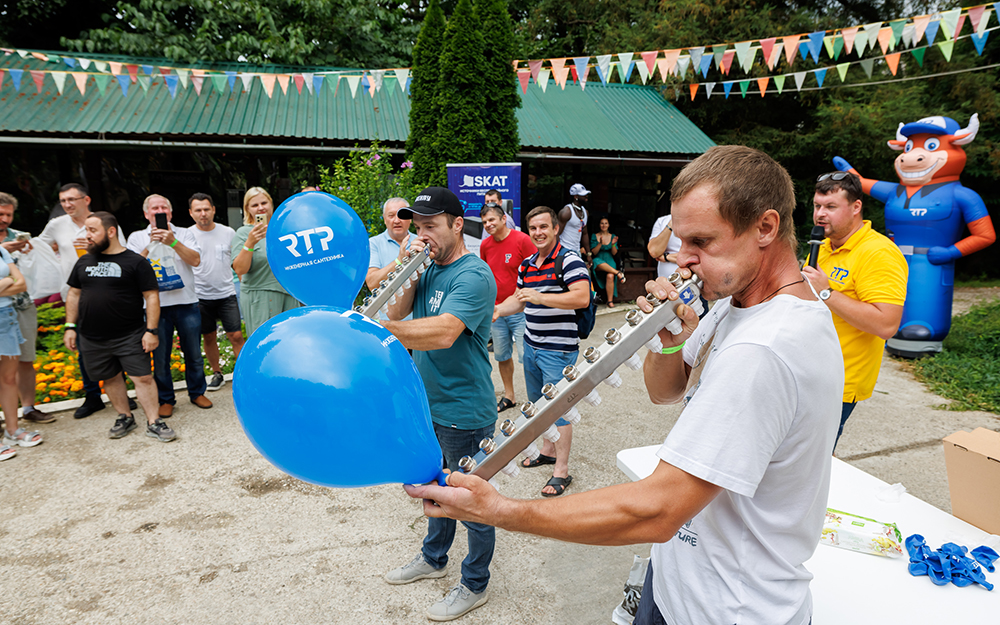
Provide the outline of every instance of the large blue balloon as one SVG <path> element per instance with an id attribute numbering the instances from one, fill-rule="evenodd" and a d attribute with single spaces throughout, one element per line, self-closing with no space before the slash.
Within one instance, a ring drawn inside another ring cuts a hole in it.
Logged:
<path id="1" fill-rule="evenodd" d="M 297 299 L 308 305 L 324 305 L 351 308 L 362 285 L 369 265 L 370 256 L 367 229 L 357 213 L 344 201 L 330 194 L 314 191 L 296 194 L 284 201 L 275 212 L 268 226 L 267 239 L 267 251 L 270 268 L 283 287 Z"/>
<path id="2" fill-rule="evenodd" d="M 442 477 L 442 453 L 433 430 L 425 388 L 411 357 L 397 339 L 380 325 L 358 313 L 331 307 L 304 307 L 282 313 L 259 327 L 245 344 L 236 365 L 233 383 L 234 400 L 241 424 L 253 445 L 276 467 L 301 480 L 325 486 L 355 487 L 389 483 L 425 483 Z"/>

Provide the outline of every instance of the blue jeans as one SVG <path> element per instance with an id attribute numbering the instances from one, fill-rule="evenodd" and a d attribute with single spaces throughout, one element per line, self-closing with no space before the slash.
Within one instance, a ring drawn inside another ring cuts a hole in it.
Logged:
<path id="1" fill-rule="evenodd" d="M 175 328 L 180 341 L 181 350 L 184 356 L 186 382 L 188 394 L 192 399 L 204 394 L 207 389 L 201 345 L 201 320 L 199 304 L 197 303 L 167 306 L 160 309 L 160 317 L 158 329 L 159 345 L 153 352 L 154 376 L 157 387 L 160 404 L 175 404 L 175 395 L 170 370 L 170 358 Z"/>
<path id="2" fill-rule="evenodd" d="M 842 413 L 839 427 L 834 446 L 834 452 L 838 441 L 843 432 L 846 422 L 851 415 L 856 405 L 856 402 L 849 403 L 845 401 L 842 405 Z"/>
<path id="3" fill-rule="evenodd" d="M 491 324 L 491 332 L 494 348 L 494 357 L 497 362 L 504 362 L 513 358 L 513 350 L 516 345 L 518 353 L 518 360 L 523 363 L 523 338 L 525 327 L 525 316 L 523 312 L 505 317 L 500 317 Z"/>
<path id="4" fill-rule="evenodd" d="M 527 394 L 529 401 L 535 402 L 542 397 L 541 389 L 546 384 L 550 383 L 555 384 L 563 378 L 562 373 L 564 368 L 577 362 L 579 351 L 566 352 L 538 349 L 525 342 L 523 361 Z M 571 424 L 561 417 L 554 423 L 558 428 Z"/>
<path id="5" fill-rule="evenodd" d="M 495 541 L 495 527 L 476 523 L 461 522 L 467 528 L 468 544 L 468 554 L 462 564 L 462 584 L 471 591 L 478 594 L 486 589 L 490 577 L 489 566 L 494 553 Z M 434 423 L 434 429 L 443 453 L 445 467 L 453 471 L 458 470 L 458 462 L 462 456 L 473 455 L 479 451 L 479 442 L 484 438 L 492 436 L 494 432 L 494 425 L 472 430 L 461 430 Z M 448 552 L 453 542 L 456 529 L 456 521 L 448 518 L 429 518 L 428 523 L 428 532 L 423 544 L 422 553 L 426 562 L 437 569 L 443 568 L 448 562 Z"/>

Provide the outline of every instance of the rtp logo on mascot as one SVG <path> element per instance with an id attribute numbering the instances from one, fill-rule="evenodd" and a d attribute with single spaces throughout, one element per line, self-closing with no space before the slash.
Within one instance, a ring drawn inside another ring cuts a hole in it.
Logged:
<path id="1" fill-rule="evenodd" d="M 959 177 L 967 161 L 963 146 L 973 141 L 979 129 L 978 114 L 973 114 L 966 129 L 951 118 L 939 116 L 929 117 L 907 124 L 900 123 L 894 140 L 887 141 L 889 148 L 902 152 L 894 161 L 900 184 L 861 177 L 863 192 L 885 203 L 885 222 L 890 235 L 906 257 L 909 269 L 906 299 L 899 331 L 886 345 L 891 354 L 912 358 L 942 349 L 942 342 L 950 330 L 955 260 L 987 247 L 995 241 L 995 230 L 981 196 L 959 183 Z M 838 170 L 860 174 L 843 158 L 835 157 L 833 161 Z M 970 233 L 962 239 L 966 224 Z"/>

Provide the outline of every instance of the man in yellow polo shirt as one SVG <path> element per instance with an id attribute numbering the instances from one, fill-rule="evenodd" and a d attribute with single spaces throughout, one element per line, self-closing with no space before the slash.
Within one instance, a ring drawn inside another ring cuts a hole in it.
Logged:
<path id="1" fill-rule="evenodd" d="M 837 441 L 843 432 L 844 425 L 857 403 L 871 396 L 878 376 L 885 342 L 898 331 L 905 299 L 908 269 L 905 259 L 898 247 L 889 239 L 871 228 L 871 222 L 862 218 L 862 188 L 858 176 L 845 172 L 836 172 L 818 176 L 814 198 L 814 223 L 824 228 L 826 238 L 820 247 L 818 257 L 818 270 L 806 265 L 802 271 L 831 311 L 843 353 L 845 372 L 845 383 L 841 420 Z"/>

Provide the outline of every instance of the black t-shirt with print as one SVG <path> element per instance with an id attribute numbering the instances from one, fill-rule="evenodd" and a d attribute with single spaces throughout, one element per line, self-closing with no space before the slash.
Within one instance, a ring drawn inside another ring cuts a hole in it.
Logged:
<path id="1" fill-rule="evenodd" d="M 105 340 L 123 337 L 145 326 L 145 317 L 143 292 L 159 290 L 154 270 L 147 259 L 132 251 L 126 250 L 120 253 L 112 255 L 88 253 L 78 260 L 67 281 L 70 287 L 81 289 L 79 305 L 78 333 L 92 340 Z"/>

